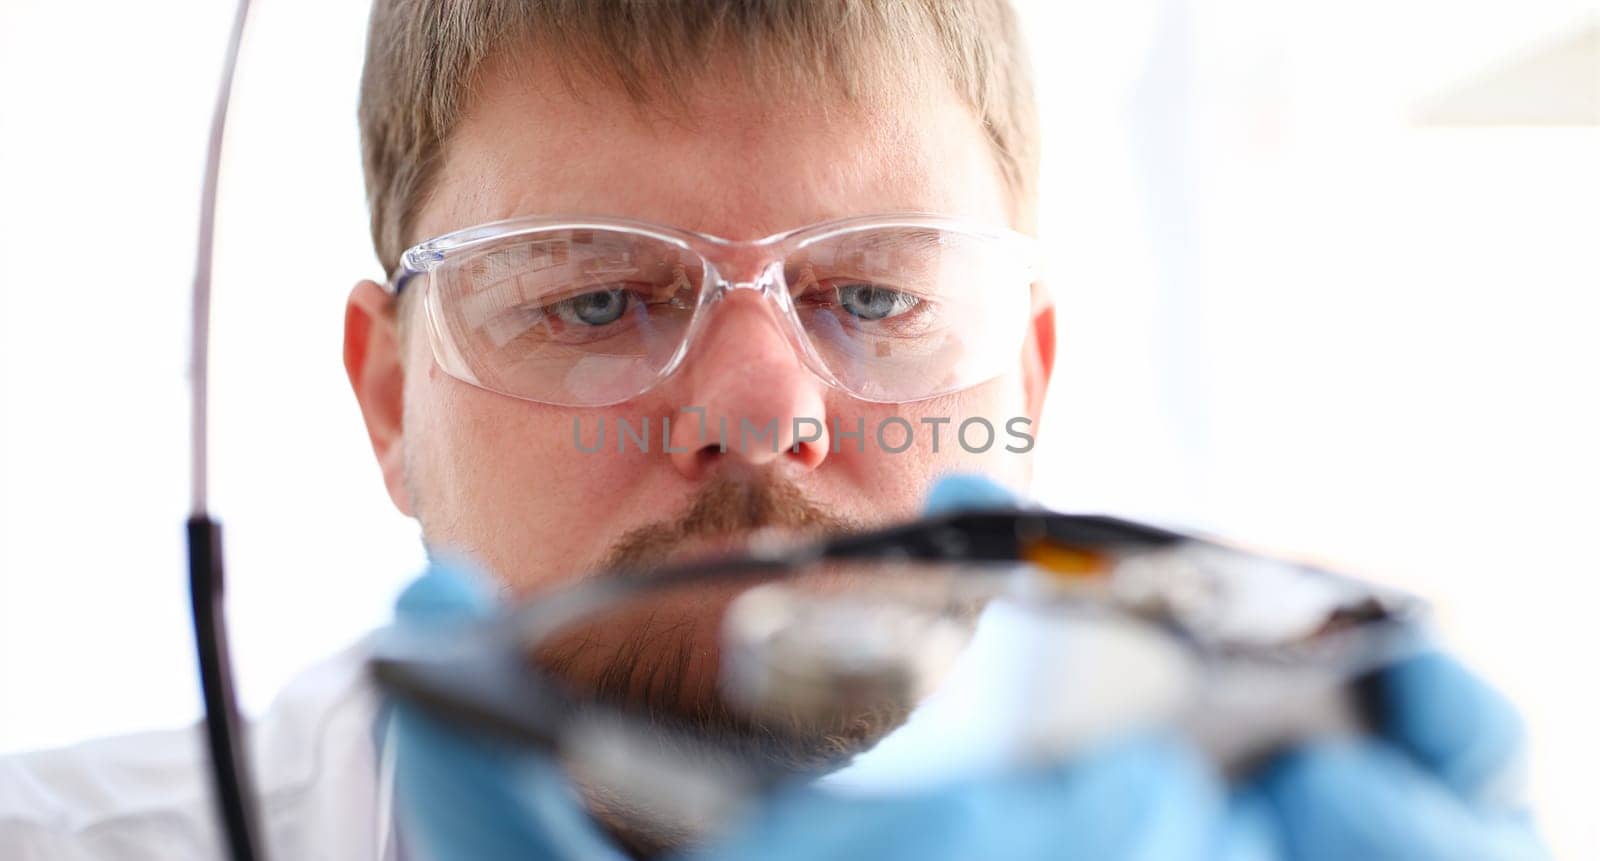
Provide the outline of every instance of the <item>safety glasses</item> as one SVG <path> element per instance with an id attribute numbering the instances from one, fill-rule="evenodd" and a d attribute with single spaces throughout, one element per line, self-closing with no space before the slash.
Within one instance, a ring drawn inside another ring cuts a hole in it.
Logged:
<path id="1" fill-rule="evenodd" d="M 408 249 L 388 288 L 394 294 L 420 287 L 422 310 L 435 359 L 442 370 L 463 382 L 516 398 L 558 406 L 591 407 L 620 403 L 648 391 L 679 368 L 719 308 L 744 293 L 765 301 L 780 332 L 806 367 L 826 384 L 868 402 L 907 403 L 954 392 L 994 379 L 1016 363 L 1026 333 L 1038 266 L 1037 241 L 1025 235 L 935 214 L 868 215 L 816 224 L 752 241 L 738 241 L 644 222 L 601 217 L 536 217 L 497 222 L 448 234 Z"/>

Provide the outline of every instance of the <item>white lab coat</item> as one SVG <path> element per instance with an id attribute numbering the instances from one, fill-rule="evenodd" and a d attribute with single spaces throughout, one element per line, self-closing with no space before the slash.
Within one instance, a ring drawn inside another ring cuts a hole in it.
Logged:
<path id="1" fill-rule="evenodd" d="M 63 749 L 0 757 L 0 858 L 5 861 L 121 859 L 218 859 L 227 857 L 213 805 L 202 726 L 187 729 L 137 734 L 95 741 Z M 264 717 L 253 724 L 248 736 L 268 855 L 274 859 L 374 859 L 392 861 L 397 856 L 389 808 L 391 777 L 373 731 L 380 701 L 363 668 L 369 647 L 365 640 L 298 676 L 278 697 Z"/>

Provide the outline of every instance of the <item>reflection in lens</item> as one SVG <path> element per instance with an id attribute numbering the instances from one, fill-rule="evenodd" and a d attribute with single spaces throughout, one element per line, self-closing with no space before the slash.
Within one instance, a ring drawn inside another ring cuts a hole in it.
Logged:
<path id="1" fill-rule="evenodd" d="M 840 382 L 857 395 L 876 401 L 918 400 L 967 387 L 992 378 L 1014 360 L 1027 323 L 1030 299 L 1028 265 L 989 239 L 936 228 L 880 227 L 832 235 L 803 246 L 785 261 L 785 273 L 795 308 L 818 356 Z M 870 286 L 864 314 L 844 291 Z"/>
<path id="2" fill-rule="evenodd" d="M 970 630 L 963 620 L 933 612 L 929 608 L 850 595 L 816 595 L 788 584 L 772 583 L 746 591 L 731 605 L 723 629 L 722 693 L 754 717 L 798 728 L 827 724 L 837 713 L 872 714 L 892 707 L 903 721 L 905 711 L 931 693 L 965 644 Z"/>
<path id="3" fill-rule="evenodd" d="M 982 599 L 954 594 L 948 569 L 925 566 L 852 565 L 828 564 L 775 583 L 770 577 L 682 586 L 649 593 L 571 625 L 540 642 L 527 657 L 563 681 L 581 698 L 607 703 L 675 732 L 686 732 L 725 747 L 769 770 L 806 773 L 834 768 L 890 732 L 937 682 L 939 667 L 958 650 Z"/>
<path id="4" fill-rule="evenodd" d="M 433 273 L 429 308 L 441 362 L 447 371 L 502 393 L 560 404 L 583 405 L 613 402 L 643 391 L 669 361 L 685 335 L 703 277 L 698 256 L 658 239 L 615 230 L 556 230 L 522 236 L 453 258 Z"/>

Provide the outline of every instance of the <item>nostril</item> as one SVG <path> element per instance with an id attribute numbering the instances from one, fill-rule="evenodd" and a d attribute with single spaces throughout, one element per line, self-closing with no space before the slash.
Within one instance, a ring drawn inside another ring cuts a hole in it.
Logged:
<path id="1" fill-rule="evenodd" d="M 797 462 L 807 470 L 815 469 L 827 458 L 829 451 L 829 442 L 825 431 L 821 439 L 806 441 L 797 441 L 789 451 L 789 457 Z"/>
<path id="2" fill-rule="evenodd" d="M 828 451 L 828 441 L 824 438 L 803 438 L 784 440 L 776 448 L 769 442 L 757 443 L 748 439 L 742 444 L 730 439 L 726 444 L 712 442 L 698 448 L 690 454 L 697 467 L 706 467 L 720 459 L 731 455 L 755 462 L 765 462 L 769 460 L 792 460 L 806 468 L 814 468 L 826 458 Z"/>
<path id="3" fill-rule="evenodd" d="M 793 426 L 787 449 L 789 457 L 800 462 L 806 469 L 814 469 L 828 456 L 830 442 L 830 437 L 826 422 L 822 418 L 806 417 L 796 417 L 793 422 Z"/>
<path id="4" fill-rule="evenodd" d="M 713 442 L 699 448 L 690 455 L 692 462 L 692 467 L 698 474 L 702 474 L 713 466 L 725 453 L 725 449 L 717 443 Z"/>
<path id="5" fill-rule="evenodd" d="M 720 462 L 732 459 L 753 465 L 786 464 L 804 471 L 816 470 L 829 456 L 830 437 L 824 420 L 800 417 L 786 422 L 771 420 L 764 424 L 745 418 L 734 419 L 722 414 L 707 423 L 707 435 L 699 436 L 686 429 L 680 436 L 676 423 L 673 431 L 679 442 L 668 449 L 675 464 L 686 477 L 695 478 L 705 475 Z"/>

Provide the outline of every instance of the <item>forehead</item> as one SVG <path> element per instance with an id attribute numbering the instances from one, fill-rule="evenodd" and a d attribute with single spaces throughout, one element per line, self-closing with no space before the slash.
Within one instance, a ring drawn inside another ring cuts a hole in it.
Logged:
<path id="1" fill-rule="evenodd" d="M 568 87 L 556 71 L 521 58 L 486 64 L 445 151 L 432 191 L 417 219 L 415 241 L 467 226 L 522 215 L 553 214 L 609 215 L 653 221 L 735 239 L 753 239 L 806 224 L 854 215 L 916 211 L 954 215 L 999 225 L 1008 221 L 1008 196 L 988 140 L 974 114 L 946 87 L 874 93 L 855 99 L 816 90 L 758 88 L 737 75 L 710 76 L 676 101 L 639 102 L 607 87 Z"/>

